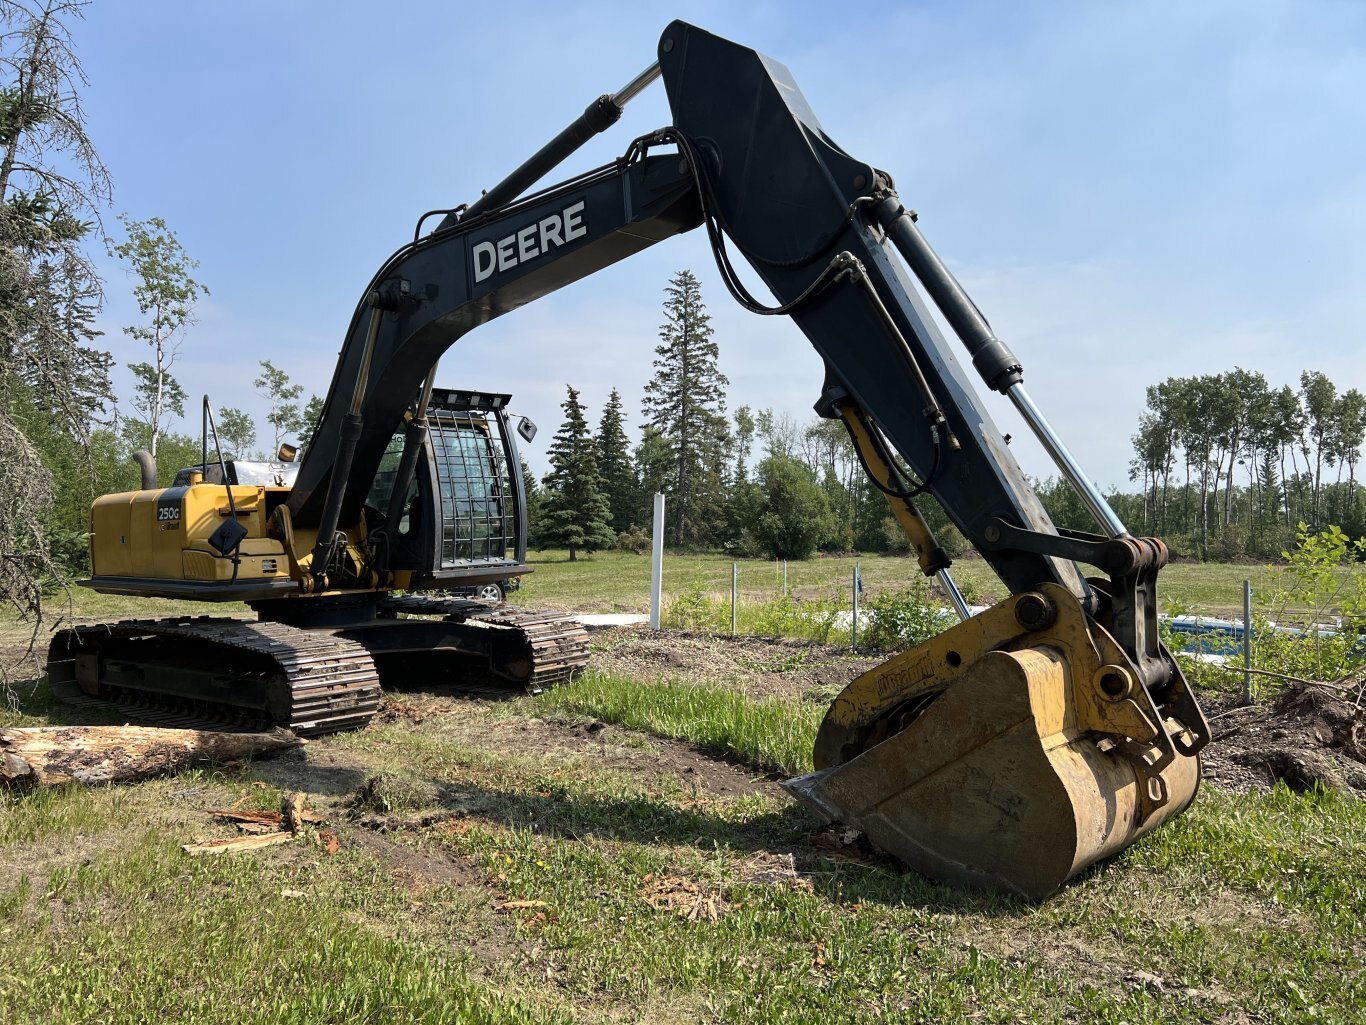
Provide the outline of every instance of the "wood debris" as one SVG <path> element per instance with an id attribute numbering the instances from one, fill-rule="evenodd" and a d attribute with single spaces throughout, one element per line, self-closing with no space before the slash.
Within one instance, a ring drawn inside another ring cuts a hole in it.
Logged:
<path id="1" fill-rule="evenodd" d="M 295 834 L 286 832 L 273 832 L 262 835 L 249 835 L 182 845 L 182 849 L 191 856 L 200 856 L 206 854 L 239 853 L 293 841 Z"/>
<path id="2" fill-rule="evenodd" d="M 235 853 L 255 850 L 292 841 L 298 836 L 306 823 L 323 821 L 322 817 L 305 807 L 306 795 L 301 792 L 293 792 L 285 796 L 280 811 L 240 811 L 233 809 L 212 809 L 210 813 L 219 818 L 235 822 L 249 835 L 182 845 L 182 849 L 193 857 L 206 854 Z M 314 836 L 315 842 L 333 855 L 339 848 L 339 841 L 331 831 L 325 830 Z"/>
<path id="3" fill-rule="evenodd" d="M 279 828 L 283 823 L 284 817 L 283 811 L 243 811 L 219 808 L 207 810 L 213 816 L 245 826 L 252 824 Z M 325 821 L 325 817 L 304 808 L 300 815 L 300 821 L 308 823 L 320 823 Z"/>
<path id="4" fill-rule="evenodd" d="M 690 921 L 704 921 L 715 922 L 728 908 L 719 888 L 704 888 L 682 876 L 646 874 L 638 893 L 656 910 L 670 911 Z"/>

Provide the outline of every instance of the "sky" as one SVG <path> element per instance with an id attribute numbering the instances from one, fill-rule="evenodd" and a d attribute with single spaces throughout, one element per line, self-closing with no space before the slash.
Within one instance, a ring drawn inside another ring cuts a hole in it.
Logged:
<path id="1" fill-rule="evenodd" d="M 761 51 L 789 67 L 828 134 L 848 153 L 891 172 L 924 233 L 1023 363 L 1028 391 L 1100 486 L 1124 486 L 1145 388 L 1167 377 L 1254 369 L 1276 387 L 1322 369 L 1342 388 L 1366 388 L 1366 3 L 1340 2 L 906 2 L 864 7 L 812 2 L 506 3 L 97 0 L 71 31 L 90 83 L 82 96 L 90 135 L 114 178 L 114 203 L 104 227 L 117 234 L 116 214 L 166 219 L 209 288 L 172 370 L 191 396 L 265 415 L 251 382 L 268 358 L 311 392 L 324 393 L 357 298 L 382 260 L 409 238 L 420 213 L 472 200 L 529 156 L 601 93 L 616 91 L 652 62 L 661 30 L 675 16 Z M 728 407 L 774 408 L 806 422 L 822 382 L 821 363 L 793 324 L 743 312 L 723 288 L 700 230 L 664 243 L 467 335 L 442 358 L 438 384 L 508 392 L 543 431 L 524 453 L 540 474 L 568 384 L 579 390 L 594 424 L 612 387 L 621 390 L 631 431 L 637 431 L 669 277 L 685 267 L 698 275 L 729 382 Z M 670 122 L 659 83 L 626 108 L 624 119 L 561 166 L 555 181 L 619 156 L 633 138 Z M 122 365 L 149 357 L 121 328 L 138 320 L 126 267 L 100 254 L 107 290 L 102 342 Z M 1046 477 L 1054 471 L 1002 397 L 986 403 L 1028 473 Z"/>

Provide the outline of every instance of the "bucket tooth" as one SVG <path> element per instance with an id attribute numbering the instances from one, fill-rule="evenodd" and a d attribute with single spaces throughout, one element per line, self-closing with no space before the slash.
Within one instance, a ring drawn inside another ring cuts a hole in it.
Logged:
<path id="1" fill-rule="evenodd" d="M 1066 662 L 1056 649 L 1041 647 L 1012 652 L 990 651 L 949 686 L 908 727 L 848 761 L 786 782 L 784 787 L 828 818 L 861 829 L 875 845 L 924 875 L 955 884 L 1010 892 L 1039 901 L 1087 866 L 1120 850 L 1191 803 L 1199 780 L 1198 759 L 1180 755 L 1160 772 L 1166 799 L 1155 806 L 1150 782 L 1132 753 L 1076 729 Z"/>

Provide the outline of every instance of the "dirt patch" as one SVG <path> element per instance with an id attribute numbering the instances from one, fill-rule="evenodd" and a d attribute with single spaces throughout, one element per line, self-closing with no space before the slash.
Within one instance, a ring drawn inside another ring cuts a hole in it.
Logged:
<path id="1" fill-rule="evenodd" d="M 1343 697 L 1319 687 L 1288 684 L 1269 705 L 1219 707 L 1215 702 L 1209 712 L 1215 740 L 1205 753 L 1205 779 L 1219 786 L 1238 791 L 1267 790 L 1280 780 L 1299 792 L 1318 786 L 1345 788 L 1366 797 L 1366 711 Z"/>
<path id="2" fill-rule="evenodd" d="M 650 736 L 647 746 L 631 746 L 625 742 L 639 743 L 639 738 L 630 731 L 597 721 L 577 722 L 558 720 L 509 722 L 509 733 L 541 753 L 580 755 L 591 759 L 596 766 L 633 773 L 650 774 L 676 781 L 687 790 L 707 792 L 712 797 L 729 798 L 757 792 L 772 786 L 765 776 L 756 776 L 752 770 L 721 760 L 685 742 Z"/>
<path id="3" fill-rule="evenodd" d="M 646 681 L 668 679 L 733 684 L 750 696 L 800 698 L 817 692 L 834 693 L 870 668 L 884 661 L 886 657 L 855 654 L 846 646 L 824 645 L 797 640 L 750 637 L 733 638 L 673 631 L 654 631 L 645 626 L 615 628 L 595 646 L 591 664 L 604 672 Z"/>
<path id="4" fill-rule="evenodd" d="M 1205 698 L 1216 740 L 1204 753 L 1204 781 L 1235 792 L 1268 791 L 1280 779 L 1297 791 L 1320 785 L 1347 789 L 1366 796 L 1366 711 L 1324 689 L 1290 685 L 1271 704 L 1241 708 L 1217 696 Z M 845 647 L 782 639 L 745 637 L 731 638 L 629 627 L 614 629 L 594 653 L 593 665 L 605 672 L 645 680 L 669 679 L 707 683 L 728 683 L 755 697 L 776 696 L 826 701 L 859 675 L 886 660 L 886 655 L 860 655 Z M 685 765 L 717 765 L 683 744 Z"/>
<path id="5" fill-rule="evenodd" d="M 410 846 L 379 831 L 357 824 L 336 828 L 341 841 L 364 850 L 380 862 L 394 879 L 406 888 L 412 897 L 417 898 L 433 886 L 472 886 L 482 883 L 486 874 L 476 862 L 444 851 L 424 851 Z"/>
<path id="6" fill-rule="evenodd" d="M 776 785 L 744 766 L 727 762 L 684 741 L 644 735 L 596 720 L 515 718 L 501 719 L 487 717 L 488 703 L 476 700 L 425 699 L 419 695 L 407 695 L 402 705 L 386 705 L 396 717 L 412 716 L 411 721 L 489 753 L 533 754 L 552 763 L 556 761 L 583 761 L 595 768 L 619 770 L 637 776 L 670 780 L 701 797 L 730 798 L 765 790 Z"/>

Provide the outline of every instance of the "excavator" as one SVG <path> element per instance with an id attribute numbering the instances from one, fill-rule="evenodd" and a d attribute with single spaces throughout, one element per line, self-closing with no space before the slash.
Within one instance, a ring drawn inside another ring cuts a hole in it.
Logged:
<path id="1" fill-rule="evenodd" d="M 783 784 L 828 819 L 850 825 L 915 870 L 942 881 L 1038 898 L 1185 810 L 1195 797 L 1210 726 L 1157 629 L 1157 576 L 1169 556 L 1160 539 L 1132 536 L 1028 395 L 1022 366 L 927 241 L 888 173 L 845 152 L 829 137 L 782 63 L 679 20 L 662 32 L 655 62 L 618 92 L 601 96 L 563 131 L 472 203 L 423 215 L 412 238 L 379 267 L 354 312 L 315 435 L 288 488 L 253 488 L 195 478 L 185 487 L 102 498 L 93 511 L 95 589 L 249 601 L 261 621 L 155 621 L 68 630 L 54 639 L 49 672 L 90 692 L 108 686 L 134 693 L 173 686 L 198 702 L 249 706 L 306 732 L 359 726 L 374 706 L 372 657 L 473 644 L 452 635 L 481 629 L 431 591 L 449 575 L 430 525 L 443 521 L 441 471 L 434 465 L 433 372 L 440 355 L 469 331 L 666 239 L 702 227 L 726 288 L 746 310 L 795 322 L 825 364 L 816 411 L 845 425 L 867 474 L 910 539 L 921 571 L 943 583 L 962 621 L 861 675 L 833 700 L 815 737 L 814 771 Z M 1048 518 L 930 307 L 956 336 L 982 384 L 1010 401 L 1097 521 L 1096 533 L 1058 529 Z M 629 100 L 662 78 L 673 123 L 633 140 L 618 159 L 551 186 L 532 188 L 588 140 L 616 123 Z M 932 497 L 1004 582 L 1011 596 L 974 616 L 953 581 L 949 560 L 916 505 Z M 776 301 L 757 299 L 735 269 L 737 251 Z M 401 540 L 424 517 L 425 543 Z"/>

